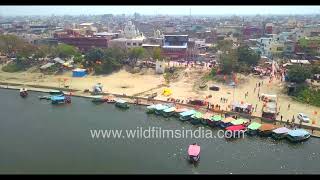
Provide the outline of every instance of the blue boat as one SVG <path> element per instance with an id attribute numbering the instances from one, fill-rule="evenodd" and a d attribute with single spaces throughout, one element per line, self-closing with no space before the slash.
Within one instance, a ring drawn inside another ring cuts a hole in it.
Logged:
<path id="1" fill-rule="evenodd" d="M 196 111 L 194 110 L 191 110 L 187 111 L 180 113 L 180 118 L 178 118 L 182 121 L 186 121 L 190 120 L 192 115 L 196 113 Z"/>
<path id="2" fill-rule="evenodd" d="M 165 105 L 159 104 L 155 107 L 155 114 L 160 115 L 161 115 L 161 112 L 165 109 L 169 108 L 170 107 Z"/>
<path id="3" fill-rule="evenodd" d="M 311 134 L 307 131 L 303 129 L 295 129 L 297 130 L 292 130 L 288 132 L 287 137 L 288 140 L 292 142 L 299 142 L 307 140 L 310 138 Z"/>
<path id="4" fill-rule="evenodd" d="M 115 103 L 115 106 L 123 109 L 128 109 L 129 107 L 128 103 L 127 102 L 127 101 L 121 99 L 117 99 Z"/>
<path id="5" fill-rule="evenodd" d="M 234 124 L 230 123 L 235 120 L 235 119 L 231 117 L 228 117 L 219 122 L 218 126 L 223 129 L 224 129 Z"/>
<path id="6" fill-rule="evenodd" d="M 52 104 L 62 104 L 71 103 L 71 98 L 68 96 L 63 96 L 59 95 L 57 96 L 51 96 L 51 100 Z"/>
<path id="7" fill-rule="evenodd" d="M 162 114 L 164 117 L 168 117 L 173 115 L 176 109 L 175 107 L 170 107 L 166 109 L 165 108 L 162 112 Z"/>
<path id="8" fill-rule="evenodd" d="M 197 112 L 191 116 L 191 118 L 190 123 L 194 125 L 196 125 L 200 124 L 203 119 L 203 114 L 201 112 Z"/>

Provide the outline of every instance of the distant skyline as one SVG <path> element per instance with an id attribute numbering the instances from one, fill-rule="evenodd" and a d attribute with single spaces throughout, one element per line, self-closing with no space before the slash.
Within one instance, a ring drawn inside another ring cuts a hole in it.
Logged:
<path id="1" fill-rule="evenodd" d="M 57 15 L 90 15 L 113 14 L 122 14 L 131 15 L 136 12 L 142 15 L 154 15 L 158 14 L 167 15 L 189 15 L 191 10 L 191 15 L 254 15 L 258 14 L 263 15 L 275 14 L 280 15 L 289 14 L 287 15 L 304 14 L 320 14 L 320 6 L 0 6 L 0 16 L 25 16 L 40 15 L 44 16 Z"/>

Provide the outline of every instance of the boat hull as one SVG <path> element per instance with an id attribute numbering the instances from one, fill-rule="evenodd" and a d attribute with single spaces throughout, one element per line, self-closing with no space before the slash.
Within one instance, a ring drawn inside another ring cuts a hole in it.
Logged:
<path id="1" fill-rule="evenodd" d="M 189 116 L 180 116 L 179 120 L 182 121 L 189 121 L 191 119 L 191 115 Z"/>
<path id="2" fill-rule="evenodd" d="M 278 140 L 285 139 L 287 135 L 288 134 L 280 134 L 272 133 L 271 137 L 276 140 Z"/>
<path id="3" fill-rule="evenodd" d="M 223 129 L 224 129 L 232 125 L 231 123 L 225 123 L 221 122 L 220 124 L 219 122 L 219 127 Z"/>
<path id="4" fill-rule="evenodd" d="M 201 123 L 201 119 L 195 118 L 191 118 L 190 123 L 194 125 L 197 125 Z"/>
<path id="5" fill-rule="evenodd" d="M 124 109 L 128 109 L 129 107 L 130 106 L 126 103 L 115 103 L 115 105 L 116 107 Z"/>
<path id="6" fill-rule="evenodd" d="M 173 112 L 162 112 L 162 116 L 165 117 L 169 117 L 173 115 L 175 113 Z"/>
<path id="7" fill-rule="evenodd" d="M 24 98 L 28 96 L 28 92 L 26 91 L 22 91 L 21 93 L 20 91 L 20 96 Z"/>
<path id="8" fill-rule="evenodd" d="M 258 135 L 262 137 L 270 137 L 272 135 L 272 131 L 258 131 Z"/>
<path id="9" fill-rule="evenodd" d="M 216 124 L 218 124 L 214 121 L 207 120 L 207 125 L 211 127 L 216 127 Z"/>
<path id="10" fill-rule="evenodd" d="M 148 114 L 152 114 L 155 113 L 155 109 L 147 109 L 146 113 Z"/>
<path id="11" fill-rule="evenodd" d="M 208 125 L 208 120 L 206 119 L 202 119 L 200 120 L 201 124 L 206 125 Z"/>
<path id="12" fill-rule="evenodd" d="M 286 136 L 289 141 L 293 143 L 295 143 L 302 142 L 307 140 L 311 137 L 310 133 L 309 135 L 301 137 L 293 137 L 289 135 Z"/>
<path id="13" fill-rule="evenodd" d="M 197 156 L 193 156 L 189 155 L 189 162 L 192 163 L 197 163 L 200 159 L 200 155 Z"/>
<path id="14" fill-rule="evenodd" d="M 245 132 L 250 136 L 254 136 L 258 134 L 258 130 L 250 130 L 250 129 Z"/>

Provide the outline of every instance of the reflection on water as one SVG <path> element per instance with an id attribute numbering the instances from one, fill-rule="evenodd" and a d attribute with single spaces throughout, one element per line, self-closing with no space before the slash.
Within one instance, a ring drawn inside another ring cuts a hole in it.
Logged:
<path id="1" fill-rule="evenodd" d="M 18 95 L 18 91 L 0 90 L 0 112 L 1 116 L 0 135 L 1 146 L 0 151 L 1 155 L 0 168 L 0 173 L 140 173 L 180 173 L 196 174 L 206 173 L 219 174 L 260 173 L 320 173 L 319 158 L 320 148 L 318 139 L 311 139 L 305 143 L 291 144 L 285 140 L 277 141 L 270 138 L 253 137 L 247 136 L 243 139 L 230 140 L 214 138 L 204 139 L 187 138 L 183 139 L 98 139 L 92 140 L 90 134 L 89 129 L 134 129 L 138 127 L 160 127 L 164 129 L 191 129 L 196 130 L 198 126 L 194 126 L 187 122 L 182 122 L 174 118 L 164 118 L 154 115 L 146 115 L 144 106 L 132 106 L 125 111 L 115 107 L 111 104 L 93 104 L 90 100 L 81 98 L 72 98 L 72 104 L 64 106 L 52 106 L 49 101 L 37 99 L 42 94 L 30 92 L 29 97 L 24 99 Z M 201 145 L 201 159 L 198 165 L 189 164 L 187 157 L 187 146 L 195 142 Z M 214 135 L 219 129 L 212 129 Z"/>

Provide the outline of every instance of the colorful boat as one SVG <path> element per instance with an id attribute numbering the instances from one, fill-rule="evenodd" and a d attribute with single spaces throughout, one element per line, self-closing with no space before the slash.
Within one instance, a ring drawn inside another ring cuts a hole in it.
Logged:
<path id="1" fill-rule="evenodd" d="M 229 138 L 240 138 L 242 136 L 243 138 L 246 128 L 244 125 L 232 125 L 227 127 L 226 128 L 226 136 L 224 137 Z"/>
<path id="2" fill-rule="evenodd" d="M 272 132 L 272 130 L 277 129 L 275 128 L 279 128 L 278 127 L 272 124 L 263 124 L 259 127 L 258 131 L 258 135 L 266 137 L 269 136 L 271 136 Z"/>
<path id="3" fill-rule="evenodd" d="M 20 91 L 20 96 L 24 98 L 28 96 L 28 92 L 26 88 L 21 88 Z"/>
<path id="4" fill-rule="evenodd" d="M 203 113 L 199 112 L 197 112 L 191 116 L 191 118 L 190 123 L 194 125 L 196 125 L 200 124 L 202 119 L 203 119 L 202 116 L 203 118 Z"/>
<path id="5" fill-rule="evenodd" d="M 165 109 L 169 108 L 170 107 L 165 105 L 159 104 L 155 107 L 155 114 L 159 115 L 163 114 L 161 112 Z"/>
<path id="6" fill-rule="evenodd" d="M 309 132 L 303 129 L 298 129 L 294 130 L 290 130 L 287 135 L 288 136 L 286 136 L 289 141 L 294 142 L 301 142 L 309 139 L 311 135 Z"/>
<path id="7" fill-rule="evenodd" d="M 180 118 L 178 118 L 182 121 L 186 121 L 190 120 L 192 115 L 196 113 L 196 111 L 194 110 L 191 110 L 187 111 L 180 113 Z"/>
<path id="8" fill-rule="evenodd" d="M 151 104 L 153 105 L 147 106 L 147 111 L 146 112 L 147 114 L 151 114 L 155 112 L 155 107 L 158 105 L 155 104 Z"/>
<path id="9" fill-rule="evenodd" d="M 202 124 L 205 125 L 209 125 L 210 121 L 211 123 L 211 118 L 213 117 L 213 113 L 207 112 L 203 115 L 203 117 L 201 121 Z"/>
<path id="10" fill-rule="evenodd" d="M 162 112 L 162 114 L 164 117 L 168 117 L 173 115 L 176 108 L 174 107 L 170 107 L 166 109 L 165 108 Z"/>
<path id="11" fill-rule="evenodd" d="M 223 119 L 221 115 L 215 115 L 213 116 L 212 116 L 208 122 L 208 125 L 212 127 L 218 126 L 222 119 Z"/>
<path id="12" fill-rule="evenodd" d="M 195 163 L 199 161 L 200 157 L 200 146 L 195 143 L 191 145 L 189 145 L 188 152 L 189 161 L 192 163 Z"/>
<path id="13" fill-rule="evenodd" d="M 253 135 L 251 136 L 256 135 L 258 134 L 258 130 L 261 126 L 261 124 L 256 122 L 252 122 L 247 128 L 246 134 L 247 133 L 249 135 Z"/>
<path id="14" fill-rule="evenodd" d="M 284 139 L 287 135 L 290 130 L 291 132 L 291 130 L 285 127 L 279 127 L 281 128 L 274 129 L 272 132 L 272 138 L 277 140 Z"/>
<path id="15" fill-rule="evenodd" d="M 93 98 L 92 101 L 94 103 L 102 103 L 107 102 L 107 98 L 103 96 L 99 95 L 91 97 Z"/>
<path id="16" fill-rule="evenodd" d="M 71 97 L 69 96 L 63 96 L 59 95 L 57 96 L 51 96 L 51 103 L 54 104 L 64 104 L 71 103 Z"/>
<path id="17" fill-rule="evenodd" d="M 228 117 L 224 119 L 219 122 L 219 127 L 225 129 L 227 127 L 232 125 L 232 123 L 231 122 L 235 120 L 235 119 L 231 117 Z"/>
<path id="18" fill-rule="evenodd" d="M 191 109 L 183 108 L 176 108 L 175 112 L 174 113 L 175 118 L 176 117 L 180 117 L 180 113 L 185 112 L 190 110 Z"/>
<path id="19" fill-rule="evenodd" d="M 129 106 L 127 102 L 127 101 L 121 99 L 117 99 L 115 103 L 115 106 L 120 108 L 127 109 L 129 108 Z"/>
<path id="20" fill-rule="evenodd" d="M 242 125 L 248 122 L 248 120 L 242 119 L 238 119 L 231 121 L 231 124 L 234 125 Z"/>

